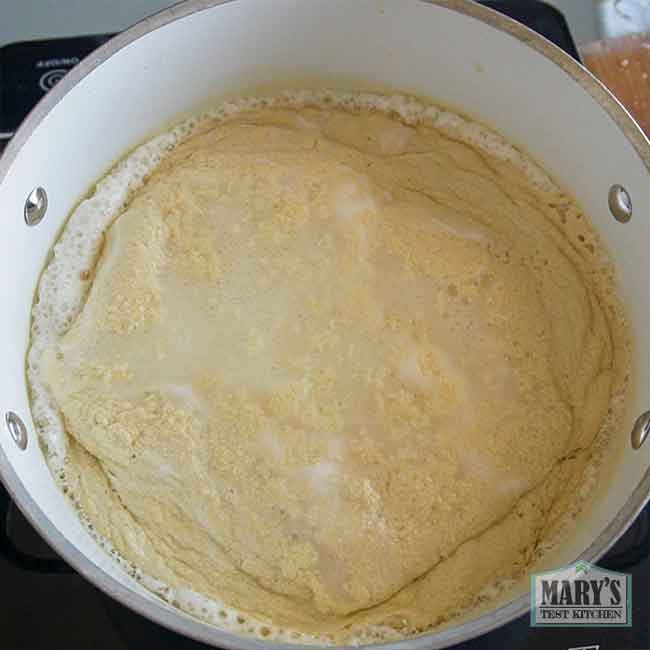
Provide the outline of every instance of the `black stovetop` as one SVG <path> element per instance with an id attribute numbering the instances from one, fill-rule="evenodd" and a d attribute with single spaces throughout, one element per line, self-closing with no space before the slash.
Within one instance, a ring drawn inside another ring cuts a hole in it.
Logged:
<path id="1" fill-rule="evenodd" d="M 110 599 L 59 561 L 12 505 L 5 491 L 0 487 L 0 650 L 200 650 L 207 647 L 187 640 L 144 619 Z M 587 647 L 600 650 L 646 650 L 650 648 L 650 509 L 646 508 L 627 533 L 599 564 L 606 568 L 630 573 L 633 578 L 633 625 L 629 628 L 572 628 L 552 629 L 530 628 L 528 615 L 482 637 L 455 647 L 455 650 L 565 650 Z M 0 150 L 35 103 L 72 67 L 111 36 L 105 34 L 75 38 L 12 44 L 0 49 Z M 508 14 L 544 35 L 576 58 L 578 54 L 563 16 L 556 10 L 536 0 L 495 0 L 483 3 Z"/>

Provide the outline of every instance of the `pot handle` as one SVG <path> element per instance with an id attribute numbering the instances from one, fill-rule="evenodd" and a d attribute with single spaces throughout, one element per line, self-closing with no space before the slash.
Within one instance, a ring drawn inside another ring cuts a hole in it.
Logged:
<path id="1" fill-rule="evenodd" d="M 15 567 L 28 572 L 50 574 L 60 574 L 73 573 L 72 569 L 62 560 L 58 558 L 44 558 L 31 555 L 22 551 L 14 544 L 11 533 L 15 512 L 15 505 L 0 484 L 0 556 Z"/>

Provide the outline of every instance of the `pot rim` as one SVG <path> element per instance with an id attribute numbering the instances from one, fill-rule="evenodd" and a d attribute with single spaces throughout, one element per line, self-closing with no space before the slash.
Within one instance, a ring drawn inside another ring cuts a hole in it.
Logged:
<path id="1" fill-rule="evenodd" d="M 271 647 L 283 650 L 313 650 L 314 646 L 265 641 L 228 632 L 181 612 L 154 596 L 149 600 L 122 583 L 94 563 L 65 538 L 45 514 L 23 485 L 4 451 L 0 446 L 0 477 L 11 497 L 29 522 L 58 554 L 81 575 L 108 595 L 133 611 L 163 626 L 197 641 L 232 650 L 267 650 Z M 596 77 L 561 49 L 539 34 L 510 18 L 470 0 L 416 0 L 431 5 L 443 7 L 477 20 L 514 37 L 558 66 L 593 97 L 608 114 L 634 149 L 650 173 L 650 142 L 628 111 Z M 237 0 L 184 0 L 146 18 L 114 37 L 75 67 L 36 105 L 14 135 L 0 158 L 0 185 L 4 180 L 13 162 L 20 150 L 40 123 L 67 93 L 96 68 L 123 48 L 154 30 L 190 15 Z M 469 640 L 502 626 L 527 613 L 530 608 L 530 593 L 526 592 L 508 603 L 460 625 L 396 642 L 370 645 L 373 649 L 436 650 Z M 596 563 L 623 534 L 650 498 L 650 467 L 623 506 L 605 529 L 577 559 Z"/>

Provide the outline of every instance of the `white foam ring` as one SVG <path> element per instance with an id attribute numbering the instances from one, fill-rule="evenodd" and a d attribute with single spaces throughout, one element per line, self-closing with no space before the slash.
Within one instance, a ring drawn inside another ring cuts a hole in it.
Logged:
<path id="1" fill-rule="evenodd" d="M 31 392 L 32 413 L 49 466 L 54 476 L 80 512 L 81 519 L 98 543 L 115 561 L 117 570 L 125 571 L 162 599 L 194 617 L 235 633 L 279 641 L 328 645 L 332 639 L 288 630 L 281 630 L 234 610 L 223 603 L 205 597 L 189 589 L 175 589 L 143 573 L 119 555 L 109 541 L 99 536 L 83 513 L 65 478 L 66 456 L 66 435 L 61 417 L 40 376 L 40 365 L 43 352 L 66 332 L 82 309 L 95 262 L 101 249 L 104 233 L 124 208 L 129 199 L 169 152 L 198 129 L 207 120 L 221 120 L 241 112 L 265 108 L 298 108 L 302 107 L 339 108 L 354 112 L 369 110 L 397 116 L 408 125 L 425 123 L 459 140 L 480 148 L 497 159 L 508 161 L 523 171 L 530 181 L 542 190 L 555 192 L 559 189 L 544 171 L 496 133 L 481 125 L 469 121 L 458 115 L 402 95 L 384 96 L 367 93 L 349 93 L 330 90 L 288 92 L 272 97 L 245 98 L 222 104 L 200 115 L 185 120 L 166 133 L 158 136 L 138 147 L 97 183 L 92 194 L 73 211 L 53 251 L 51 260 L 42 274 L 38 289 L 38 299 L 33 309 L 32 338 L 27 360 L 27 374 Z M 403 634 L 389 627 L 376 625 L 351 630 L 347 642 L 353 644 L 385 642 L 403 638 Z M 494 595 L 507 583 L 489 587 L 490 595 Z"/>

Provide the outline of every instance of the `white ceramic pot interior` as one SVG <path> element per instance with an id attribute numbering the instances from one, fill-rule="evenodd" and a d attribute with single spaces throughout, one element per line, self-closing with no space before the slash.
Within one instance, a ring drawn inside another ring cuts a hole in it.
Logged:
<path id="1" fill-rule="evenodd" d="M 88 535 L 51 478 L 36 440 L 30 414 L 24 369 L 32 300 L 40 272 L 66 216 L 99 177 L 128 150 L 180 116 L 214 99 L 259 87 L 274 88 L 321 86 L 382 90 L 393 89 L 432 98 L 486 122 L 527 151 L 578 199 L 606 242 L 617 264 L 622 294 L 628 306 L 636 339 L 636 388 L 629 417 L 616 442 L 623 450 L 610 482 L 572 539 L 567 539 L 556 562 L 568 562 L 578 557 L 625 503 L 650 464 L 650 444 L 633 452 L 628 437 L 635 416 L 650 407 L 650 288 L 644 274 L 650 241 L 650 186 L 646 166 L 608 113 L 566 72 L 519 39 L 450 8 L 413 0 L 238 0 L 187 14 L 188 8 L 173 9 L 153 22 L 167 23 L 128 44 L 129 40 L 148 29 L 146 21 L 107 46 L 109 50 L 128 43 L 74 84 L 81 71 L 74 72 L 46 102 L 54 103 L 67 87 L 72 86 L 38 123 L 38 114 L 28 122 L 6 154 L 0 188 L 1 229 L 0 256 L 2 371 L 0 375 L 0 415 L 12 409 L 24 419 L 31 437 L 27 449 L 21 452 L 4 430 L 0 431 L 0 457 L 4 456 L 5 480 L 14 492 L 26 490 L 38 506 L 20 504 L 43 524 L 43 514 L 72 546 L 127 587 L 150 599 L 154 598 L 118 569 Z M 613 183 L 625 185 L 634 203 L 634 216 L 627 225 L 614 221 L 607 205 L 608 190 Z M 50 201 L 46 217 L 37 227 L 28 227 L 22 217 L 26 197 L 35 186 L 45 187 Z"/>

